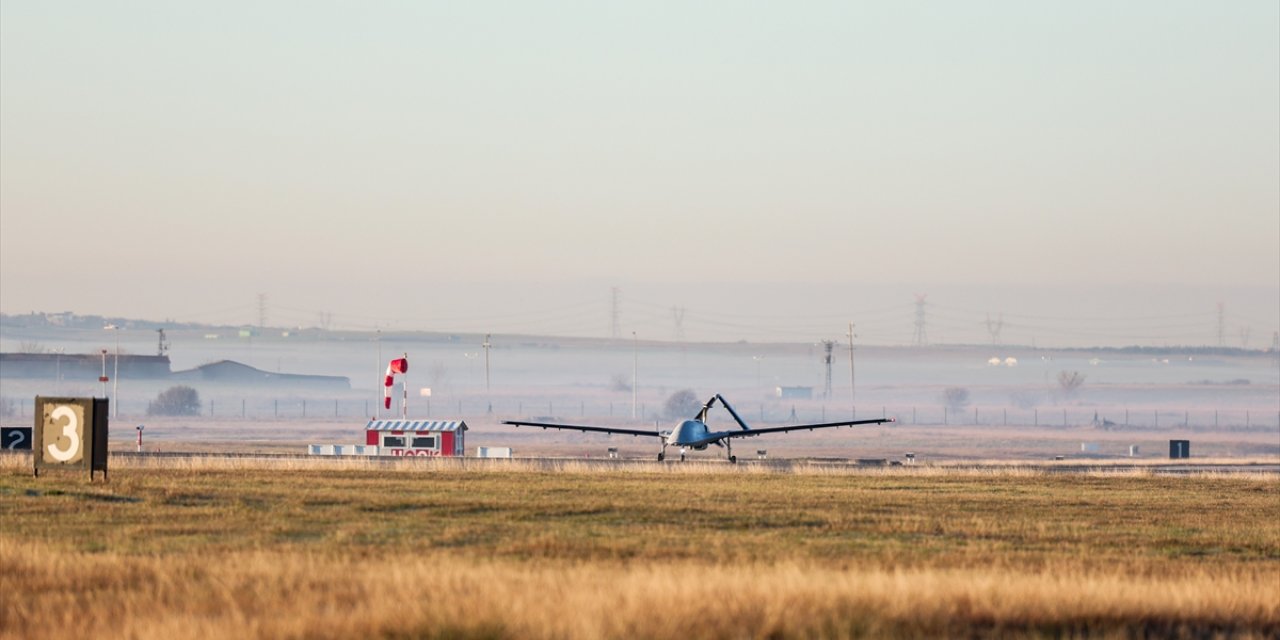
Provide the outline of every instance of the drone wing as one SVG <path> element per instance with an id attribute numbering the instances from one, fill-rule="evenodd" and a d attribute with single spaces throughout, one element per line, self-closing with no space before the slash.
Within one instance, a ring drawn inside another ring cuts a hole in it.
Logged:
<path id="1" fill-rule="evenodd" d="M 663 437 L 661 433 L 656 430 L 648 431 L 611 427 L 584 425 L 574 425 L 550 423 L 515 421 L 504 421 L 501 423 L 519 427 L 525 426 L 546 429 L 550 428 L 566 430 L 575 430 L 583 432 L 595 432 L 638 436 Z"/>
<path id="2" fill-rule="evenodd" d="M 793 425 L 778 427 L 752 428 L 748 430 L 720 432 L 726 437 L 746 437 L 772 433 L 829 428 L 870 424 L 880 424 L 897 422 L 894 418 L 876 419 L 826 423 Z"/>

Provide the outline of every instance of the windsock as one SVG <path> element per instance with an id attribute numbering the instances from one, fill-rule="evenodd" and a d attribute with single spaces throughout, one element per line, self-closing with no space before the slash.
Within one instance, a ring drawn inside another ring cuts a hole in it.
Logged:
<path id="1" fill-rule="evenodd" d="M 408 367 L 407 355 L 403 357 L 391 360 L 386 371 L 384 386 L 384 408 L 391 409 L 391 393 L 393 385 L 393 379 L 395 374 L 403 374 L 407 373 Z"/>

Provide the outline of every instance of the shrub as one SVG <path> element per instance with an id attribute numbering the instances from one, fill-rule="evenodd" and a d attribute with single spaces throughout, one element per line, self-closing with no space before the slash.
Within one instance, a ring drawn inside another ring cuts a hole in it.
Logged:
<path id="1" fill-rule="evenodd" d="M 1076 371 L 1067 371 L 1063 370 L 1058 375 L 1057 381 L 1064 396 L 1068 397 L 1073 397 L 1084 383 L 1086 376 Z"/>
<path id="2" fill-rule="evenodd" d="M 970 393 L 967 388 L 959 387 L 949 387 L 943 390 L 943 399 L 944 403 L 949 409 L 957 412 L 965 408 L 969 403 L 970 397 Z"/>
<path id="3" fill-rule="evenodd" d="M 665 402 L 664 411 L 666 417 L 671 419 L 692 418 L 700 411 L 702 405 L 692 389 L 684 389 L 672 393 Z"/>
<path id="4" fill-rule="evenodd" d="M 149 404 L 147 415 L 174 416 L 190 416 L 199 415 L 201 410 L 201 403 L 198 393 L 194 388 L 183 385 L 178 385 L 162 391 L 153 402 Z"/>

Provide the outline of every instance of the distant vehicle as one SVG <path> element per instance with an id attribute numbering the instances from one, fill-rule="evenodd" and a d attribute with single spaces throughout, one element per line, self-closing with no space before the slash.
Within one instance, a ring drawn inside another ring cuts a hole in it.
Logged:
<path id="1" fill-rule="evenodd" d="M 685 449 L 704 450 L 711 444 L 725 448 L 729 463 L 737 463 L 736 457 L 732 453 L 731 443 L 733 438 L 750 437 L 773 433 L 868 424 L 879 424 L 896 422 L 894 418 L 887 418 L 826 423 L 804 424 L 752 429 L 720 394 L 716 394 L 705 403 L 695 418 L 683 420 L 670 431 L 630 429 L 591 425 L 574 425 L 542 422 L 502 421 L 509 425 L 559 429 L 653 437 L 661 438 L 662 450 L 657 456 L 658 461 L 664 461 L 667 446 L 681 447 L 681 461 L 685 459 Z M 712 431 L 707 423 L 707 414 L 717 401 L 729 412 L 740 428 L 736 430 Z"/>

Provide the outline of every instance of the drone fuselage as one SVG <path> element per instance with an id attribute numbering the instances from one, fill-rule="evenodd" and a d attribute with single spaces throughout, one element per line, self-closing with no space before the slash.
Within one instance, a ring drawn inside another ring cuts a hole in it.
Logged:
<path id="1" fill-rule="evenodd" d="M 701 450 L 705 449 L 708 445 L 721 438 L 721 434 L 713 433 L 703 421 L 695 419 L 689 419 L 679 423 L 667 437 L 666 442 L 667 446 L 676 446 Z"/>

